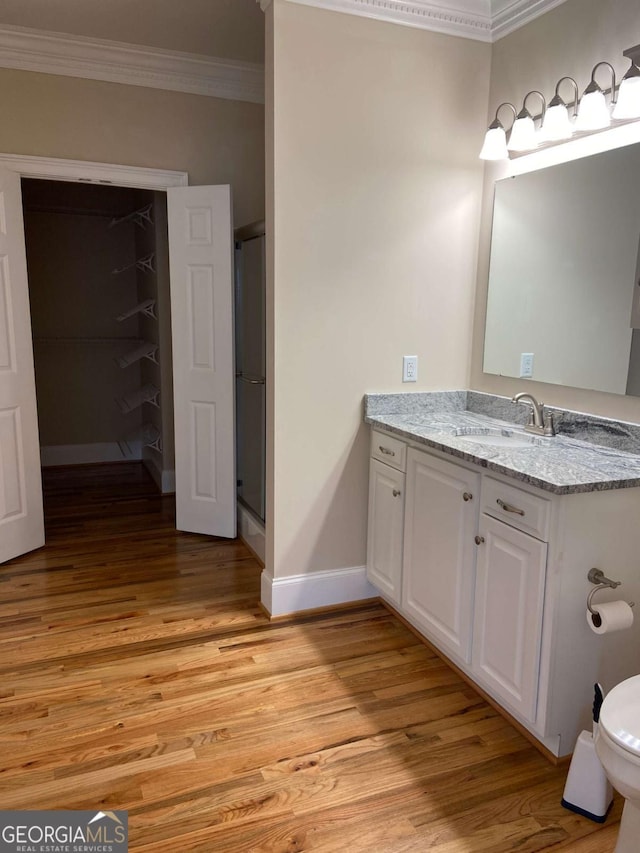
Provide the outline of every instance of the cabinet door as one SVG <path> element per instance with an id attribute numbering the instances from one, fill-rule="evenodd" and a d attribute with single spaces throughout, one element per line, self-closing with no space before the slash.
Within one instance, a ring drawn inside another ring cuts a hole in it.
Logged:
<path id="1" fill-rule="evenodd" d="M 472 668 L 477 681 L 509 708 L 516 711 L 533 723 L 536 714 L 547 544 L 483 514 L 480 526 L 480 535 L 485 540 L 478 547 Z"/>
<path id="2" fill-rule="evenodd" d="M 455 659 L 466 663 L 470 662 L 476 547 L 474 541 L 476 530 L 480 475 L 457 465 L 410 448 L 407 459 L 402 607 L 409 619 L 436 645 Z"/>
<path id="3" fill-rule="evenodd" d="M 400 589 L 403 531 L 405 474 L 376 460 L 371 458 L 370 466 L 367 559 L 367 578 L 388 599 L 396 604 L 400 603 Z"/>

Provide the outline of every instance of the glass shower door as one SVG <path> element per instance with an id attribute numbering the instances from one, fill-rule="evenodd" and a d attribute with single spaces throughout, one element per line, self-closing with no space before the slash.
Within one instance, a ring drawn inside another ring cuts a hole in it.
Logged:
<path id="1" fill-rule="evenodd" d="M 236 422 L 237 488 L 238 499 L 261 520 L 265 521 L 265 432 L 266 428 L 265 399 L 265 252 L 264 223 L 256 223 L 236 230 Z"/>

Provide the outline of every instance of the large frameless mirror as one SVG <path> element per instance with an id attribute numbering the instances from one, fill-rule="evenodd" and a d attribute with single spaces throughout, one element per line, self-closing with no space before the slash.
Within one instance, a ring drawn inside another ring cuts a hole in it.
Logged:
<path id="1" fill-rule="evenodd" d="M 483 372 L 640 397 L 640 144 L 632 145 L 496 182 L 494 207 Z"/>

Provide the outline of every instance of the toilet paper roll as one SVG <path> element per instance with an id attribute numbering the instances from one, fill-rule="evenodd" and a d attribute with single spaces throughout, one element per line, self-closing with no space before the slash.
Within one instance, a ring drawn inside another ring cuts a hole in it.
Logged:
<path id="1" fill-rule="evenodd" d="M 598 634 L 605 634 L 630 628 L 632 626 L 634 617 L 632 608 L 627 602 L 620 600 L 615 601 L 591 605 L 596 614 L 592 614 L 588 609 L 586 612 L 587 622 L 592 631 Z"/>

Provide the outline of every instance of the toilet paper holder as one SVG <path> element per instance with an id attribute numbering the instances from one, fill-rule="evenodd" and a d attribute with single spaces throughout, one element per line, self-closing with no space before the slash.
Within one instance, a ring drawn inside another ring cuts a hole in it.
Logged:
<path id="1" fill-rule="evenodd" d="M 598 615 L 592 606 L 592 602 L 594 595 L 603 589 L 609 588 L 614 589 L 620 586 L 622 582 L 612 580 L 605 576 L 601 569 L 593 568 L 588 572 L 587 579 L 596 586 L 590 592 L 587 599 L 587 608 L 589 612 L 595 616 Z M 635 606 L 635 602 L 629 602 L 630 608 Z"/>

